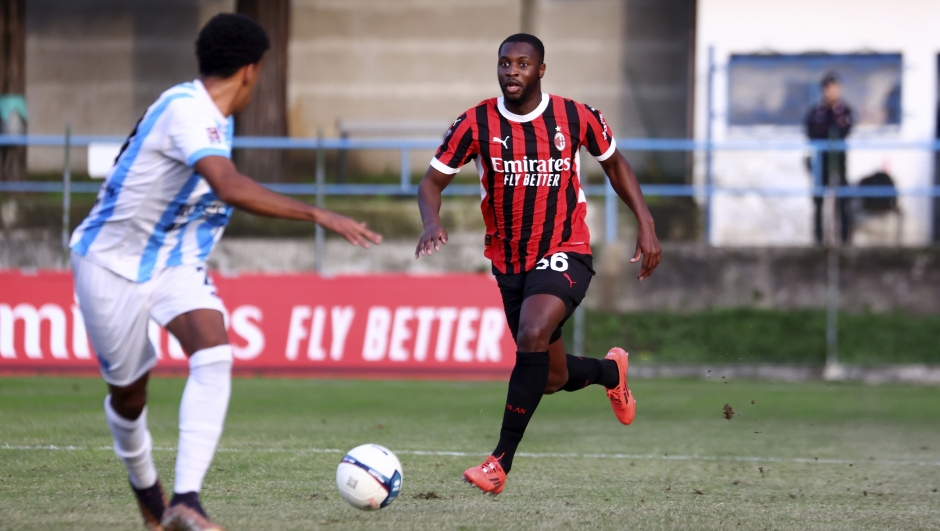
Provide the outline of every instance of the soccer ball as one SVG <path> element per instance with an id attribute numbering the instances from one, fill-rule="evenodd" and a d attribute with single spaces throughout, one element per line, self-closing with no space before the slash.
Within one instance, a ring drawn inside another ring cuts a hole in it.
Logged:
<path id="1" fill-rule="evenodd" d="M 402 483 L 402 467 L 397 457 L 385 447 L 375 444 L 365 444 L 352 449 L 344 456 L 337 469 L 336 481 L 339 492 L 350 505 L 361 510 L 376 510 L 387 506 L 398 496 Z"/>

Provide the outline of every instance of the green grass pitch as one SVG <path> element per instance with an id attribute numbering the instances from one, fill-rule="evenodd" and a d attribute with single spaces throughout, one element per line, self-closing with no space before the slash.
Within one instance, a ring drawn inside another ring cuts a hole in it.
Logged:
<path id="1" fill-rule="evenodd" d="M 717 375 L 711 380 L 637 380 L 631 383 L 638 401 L 637 421 L 627 428 L 618 424 L 600 387 L 545 397 L 533 419 L 503 494 L 494 499 L 477 493 L 459 480 L 463 469 L 479 463 L 495 444 L 505 396 L 505 383 L 237 379 L 220 451 L 206 480 L 202 498 L 211 515 L 230 530 L 357 529 L 819 529 L 940 529 L 940 388 L 844 384 L 725 381 Z M 142 529 L 122 467 L 112 453 L 101 406 L 105 388 L 101 380 L 76 378 L 0 378 L 0 530 L 83 530 Z M 335 469 L 344 451 L 366 442 L 382 443 L 398 453 L 405 469 L 402 495 L 390 507 L 374 513 L 360 512 L 343 503 L 335 488 Z M 172 484 L 177 409 L 184 382 L 181 378 L 152 380 L 149 413 L 158 469 L 168 489 Z M 735 411 L 731 421 L 723 417 L 725 403 Z"/>

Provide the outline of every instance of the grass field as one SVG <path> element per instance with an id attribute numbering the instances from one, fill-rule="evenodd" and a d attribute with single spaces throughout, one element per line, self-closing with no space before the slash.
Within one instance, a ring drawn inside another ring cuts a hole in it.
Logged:
<path id="1" fill-rule="evenodd" d="M 746 381 L 637 380 L 632 384 L 638 400 L 638 418 L 630 428 L 618 425 L 600 388 L 545 397 L 533 420 L 503 494 L 495 499 L 478 494 L 458 480 L 464 468 L 477 464 L 494 445 L 505 394 L 504 383 L 320 381 L 236 379 L 226 431 L 202 496 L 209 512 L 231 530 L 346 529 L 879 529 L 940 529 L 940 388 L 811 383 L 793 384 Z M 101 406 L 105 386 L 97 379 L 36 378 L 0 380 L 0 530 L 141 529 L 123 471 L 112 452 Z M 335 491 L 334 473 L 343 451 L 366 441 L 383 444 L 397 451 L 405 469 L 402 494 L 392 506 L 375 513 L 361 513 L 346 505 Z M 166 485 L 171 485 L 178 404 L 184 380 L 160 379 L 152 382 L 150 414 L 157 464 Z M 736 412 L 730 421 L 722 415 L 726 402 Z"/>

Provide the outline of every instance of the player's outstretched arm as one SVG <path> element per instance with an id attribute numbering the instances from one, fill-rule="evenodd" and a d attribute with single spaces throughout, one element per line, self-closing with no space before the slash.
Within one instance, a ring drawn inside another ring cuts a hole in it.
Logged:
<path id="1" fill-rule="evenodd" d="M 660 262 L 661 256 L 661 247 L 655 232 L 654 222 L 641 191 L 639 184 L 631 167 L 625 158 L 618 150 L 613 155 L 601 162 L 603 168 L 615 191 L 634 213 L 638 222 L 638 234 L 636 252 L 630 262 L 638 262 L 642 255 L 642 264 L 638 279 L 642 280 L 649 277 Z"/>
<path id="2" fill-rule="evenodd" d="M 365 224 L 333 212 L 313 206 L 273 192 L 250 178 L 239 173 L 233 163 L 228 158 L 220 156 L 208 156 L 198 160 L 194 166 L 195 171 L 205 179 L 221 201 L 252 214 L 268 217 L 306 221 L 315 223 L 342 236 L 353 245 L 368 248 L 370 243 L 381 244 L 382 237 L 368 229 Z"/>
<path id="3" fill-rule="evenodd" d="M 424 230 L 417 246 L 415 255 L 416 259 L 423 255 L 429 255 L 440 250 L 440 244 L 446 244 L 448 235 L 440 220 L 440 211 L 442 200 L 442 191 L 453 179 L 454 175 L 447 175 L 430 166 L 427 172 L 418 187 L 418 204 L 422 219 Z"/>

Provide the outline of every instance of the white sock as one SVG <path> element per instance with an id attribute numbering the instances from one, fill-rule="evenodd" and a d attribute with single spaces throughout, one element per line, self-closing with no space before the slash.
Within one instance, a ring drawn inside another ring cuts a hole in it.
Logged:
<path id="1" fill-rule="evenodd" d="M 174 493 L 199 492 L 204 478 L 213 458 L 216 447 L 221 436 L 231 390 L 232 349 L 228 344 L 198 351 L 189 358 L 190 372 L 181 401 L 179 417 L 179 439 L 174 486 Z"/>
<path id="2" fill-rule="evenodd" d="M 135 420 L 130 420 L 122 417 L 114 410 L 111 404 L 111 394 L 105 397 L 104 406 L 107 423 L 113 437 L 115 454 L 121 459 L 128 473 L 130 481 L 135 488 L 140 489 L 149 488 L 157 482 L 157 473 L 152 457 L 152 441 L 150 433 L 147 427 L 147 408 L 145 407 L 139 417 Z"/>

